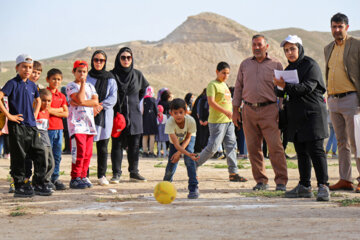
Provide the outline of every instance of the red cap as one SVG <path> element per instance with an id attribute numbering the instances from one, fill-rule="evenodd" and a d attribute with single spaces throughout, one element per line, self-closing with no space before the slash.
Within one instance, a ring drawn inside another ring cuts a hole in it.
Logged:
<path id="1" fill-rule="evenodd" d="M 115 117 L 113 122 L 113 126 L 111 136 L 115 138 L 118 138 L 120 135 L 122 131 L 126 126 L 126 121 L 123 115 L 119 113 L 117 113 Z"/>
<path id="2" fill-rule="evenodd" d="M 87 67 L 88 69 L 88 63 L 86 61 L 78 60 L 74 62 L 73 69 L 80 67 Z"/>

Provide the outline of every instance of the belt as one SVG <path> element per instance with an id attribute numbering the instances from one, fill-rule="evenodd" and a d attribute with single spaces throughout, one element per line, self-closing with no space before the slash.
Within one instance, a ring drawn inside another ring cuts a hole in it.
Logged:
<path id="1" fill-rule="evenodd" d="M 263 107 L 274 103 L 276 103 L 271 101 L 259 103 L 251 103 L 244 100 L 243 102 L 247 105 L 254 107 Z"/>
<path id="2" fill-rule="evenodd" d="M 337 98 L 342 98 L 350 94 L 355 93 L 357 92 L 355 91 L 351 91 L 347 92 L 338 94 L 333 94 L 329 95 L 330 97 Z"/>

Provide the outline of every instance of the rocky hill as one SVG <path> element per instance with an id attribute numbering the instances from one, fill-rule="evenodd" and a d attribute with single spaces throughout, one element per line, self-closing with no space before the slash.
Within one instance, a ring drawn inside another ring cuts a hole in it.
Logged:
<path id="1" fill-rule="evenodd" d="M 191 16 L 165 38 L 155 42 L 139 41 L 127 42 L 109 46 L 95 47 L 89 47 L 60 56 L 42 60 L 45 67 L 40 83 L 45 84 L 45 76 L 48 69 L 56 67 L 64 72 L 64 85 L 73 79 L 71 71 L 73 61 L 79 59 L 90 60 L 92 53 L 99 48 L 105 50 L 109 58 L 107 66 L 108 70 L 112 69 L 115 57 L 120 48 L 124 46 L 130 47 L 134 53 L 135 68 L 141 70 L 150 83 L 156 90 L 162 87 L 168 87 L 176 97 L 182 97 L 188 92 L 192 92 L 197 95 L 206 87 L 208 82 L 215 78 L 216 64 L 221 61 L 227 61 L 231 66 L 232 70 L 228 84 L 232 86 L 234 84 L 240 62 L 251 55 L 251 38 L 256 32 L 228 18 L 212 13 L 202 13 L 195 16 Z M 300 29 L 290 28 L 263 32 L 268 39 L 270 45 L 269 54 L 279 59 L 286 66 L 286 60 L 279 44 L 288 34 L 298 34 L 303 40 L 306 54 L 316 59 L 322 68 L 324 65 L 322 48 L 333 39 L 330 33 L 310 32 Z M 1 64 L 0 84 L 3 84 L 14 75 L 14 62 L 5 62 Z M 360 35 L 359 30 L 352 35 Z"/>

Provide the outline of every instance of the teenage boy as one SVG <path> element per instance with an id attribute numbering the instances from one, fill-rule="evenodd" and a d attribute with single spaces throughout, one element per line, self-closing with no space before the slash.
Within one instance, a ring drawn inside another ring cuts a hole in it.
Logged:
<path id="1" fill-rule="evenodd" d="M 189 199 L 196 199 L 199 197 L 198 184 L 196 173 L 196 160 L 198 160 L 197 155 L 193 153 L 194 149 L 196 130 L 196 122 L 190 115 L 186 115 L 186 104 L 184 100 L 178 98 L 173 100 L 170 104 L 170 113 L 171 117 L 167 121 L 165 127 L 165 133 L 169 135 L 170 143 L 170 148 L 169 152 L 168 163 L 166 167 L 165 175 L 163 180 L 171 182 L 176 170 L 178 162 L 182 154 L 184 154 L 184 158 L 185 164 L 187 168 L 187 172 L 189 177 L 188 186 L 189 193 L 188 196 Z"/>
<path id="2" fill-rule="evenodd" d="M 10 149 L 11 175 L 14 179 L 15 189 L 14 197 L 32 197 L 34 194 L 48 196 L 52 194 L 51 190 L 45 185 L 46 163 L 45 150 L 40 138 L 39 132 L 36 126 L 36 118 L 39 112 L 41 102 L 36 85 L 28 79 L 32 73 L 33 63 L 32 57 L 26 54 L 21 54 L 16 59 L 16 68 L 17 76 L 7 82 L 0 92 L 0 110 L 5 113 L 8 120 L 8 124 L 10 145 Z M 27 153 L 34 162 L 34 168 L 33 185 L 35 188 L 33 189 L 29 181 L 24 182 L 25 174 L 25 158 Z M 9 112 L 5 107 L 1 100 L 4 96 L 8 96 Z M 36 102 L 36 107 L 34 112 L 33 105 L 34 98 Z"/>
<path id="3" fill-rule="evenodd" d="M 63 123 L 62 118 L 67 118 L 69 114 L 68 112 L 67 101 L 65 95 L 58 90 L 61 85 L 62 80 L 63 76 L 61 70 L 54 68 L 48 71 L 47 75 L 46 80 L 49 85 L 47 88 L 52 94 L 52 99 L 51 106 L 48 110 L 50 115 L 49 122 L 49 127 L 48 132 L 51 144 L 53 154 L 55 162 L 55 166 L 54 171 L 51 177 L 51 181 L 54 185 L 56 190 L 65 190 L 66 188 L 64 184 L 59 180 L 60 170 L 60 166 L 62 149 Z"/>

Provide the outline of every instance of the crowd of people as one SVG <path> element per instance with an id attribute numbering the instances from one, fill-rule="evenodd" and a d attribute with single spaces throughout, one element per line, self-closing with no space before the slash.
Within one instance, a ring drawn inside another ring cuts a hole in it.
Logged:
<path id="1" fill-rule="evenodd" d="M 269 44 L 264 35 L 258 34 L 251 38 L 253 55 L 241 62 L 234 87 L 229 88 L 226 82 L 230 73 L 230 65 L 222 61 L 216 66 L 214 78 L 197 98 L 190 92 L 183 98 L 175 98 L 168 88 L 159 89 L 156 100 L 154 89 L 139 70 L 135 69 L 133 51 L 127 47 L 121 48 L 116 56 L 114 67 L 111 71 L 106 71 L 107 55 L 100 49 L 93 53 L 90 64 L 83 60 L 74 61 L 73 69 L 74 80 L 61 89 L 63 76 L 61 70 L 54 68 L 48 71 L 46 77 L 47 87 L 40 89 L 36 83 L 42 72 L 42 65 L 26 54 L 19 55 L 16 60 L 16 76 L 5 84 L 0 93 L 0 102 L 2 135 L 0 142 L 8 142 L 4 154 L 10 153 L 10 172 L 13 179 L 14 197 L 31 197 L 35 194 L 49 197 L 54 191 L 66 189 L 66 185 L 59 179 L 63 139 L 65 139 L 65 153 L 69 152 L 72 158 L 70 189 L 84 189 L 94 186 L 89 178 L 89 166 L 93 151 L 93 141 L 97 144 L 97 180 L 99 185 L 118 184 L 122 174 L 122 159 L 125 150 L 129 165 L 128 169 L 131 181 L 147 181 L 139 172 L 139 156 L 150 158 L 168 157 L 163 181 L 172 181 L 179 161 L 183 154 L 189 179 L 188 186 L 188 199 L 199 198 L 197 171 L 211 156 L 226 158 L 230 182 L 245 182 L 249 180 L 238 174 L 237 157 L 249 157 L 255 185 L 252 190 L 269 190 L 269 179 L 266 174 L 264 157 L 268 156 L 275 174 L 275 190 L 285 192 L 285 198 L 313 198 L 311 183 L 311 167 L 314 166 L 318 188 L 317 201 L 330 201 L 329 190 L 354 190 L 360 193 L 360 182 L 355 188 L 352 181 L 351 166 L 352 153 L 356 153 L 354 131 L 354 115 L 359 114 L 360 84 L 360 40 L 347 35 L 349 25 L 347 16 L 338 12 L 331 19 L 331 29 L 334 39 L 324 50 L 326 62 L 326 82 L 323 81 L 321 70 L 316 61 L 306 55 L 302 41 L 297 35 L 290 35 L 279 44 L 289 62 L 285 69 L 279 61 L 268 54 Z M 293 142 L 297 156 L 300 178 L 297 186 L 287 192 L 288 175 L 285 150 L 287 141 Z M 330 186 L 328 180 L 327 155 L 333 143 L 332 154 L 335 155 L 338 147 L 340 181 Z M 274 77 L 274 70 L 295 70 L 298 77 L 298 83 Z M 111 137 L 111 147 L 112 179 L 107 178 L 108 145 Z M 328 122 L 330 124 L 331 136 L 325 152 L 324 141 L 328 136 Z M 360 160 L 356 158 L 357 168 L 360 174 Z M 325 96 L 327 91 L 328 115 Z"/>

